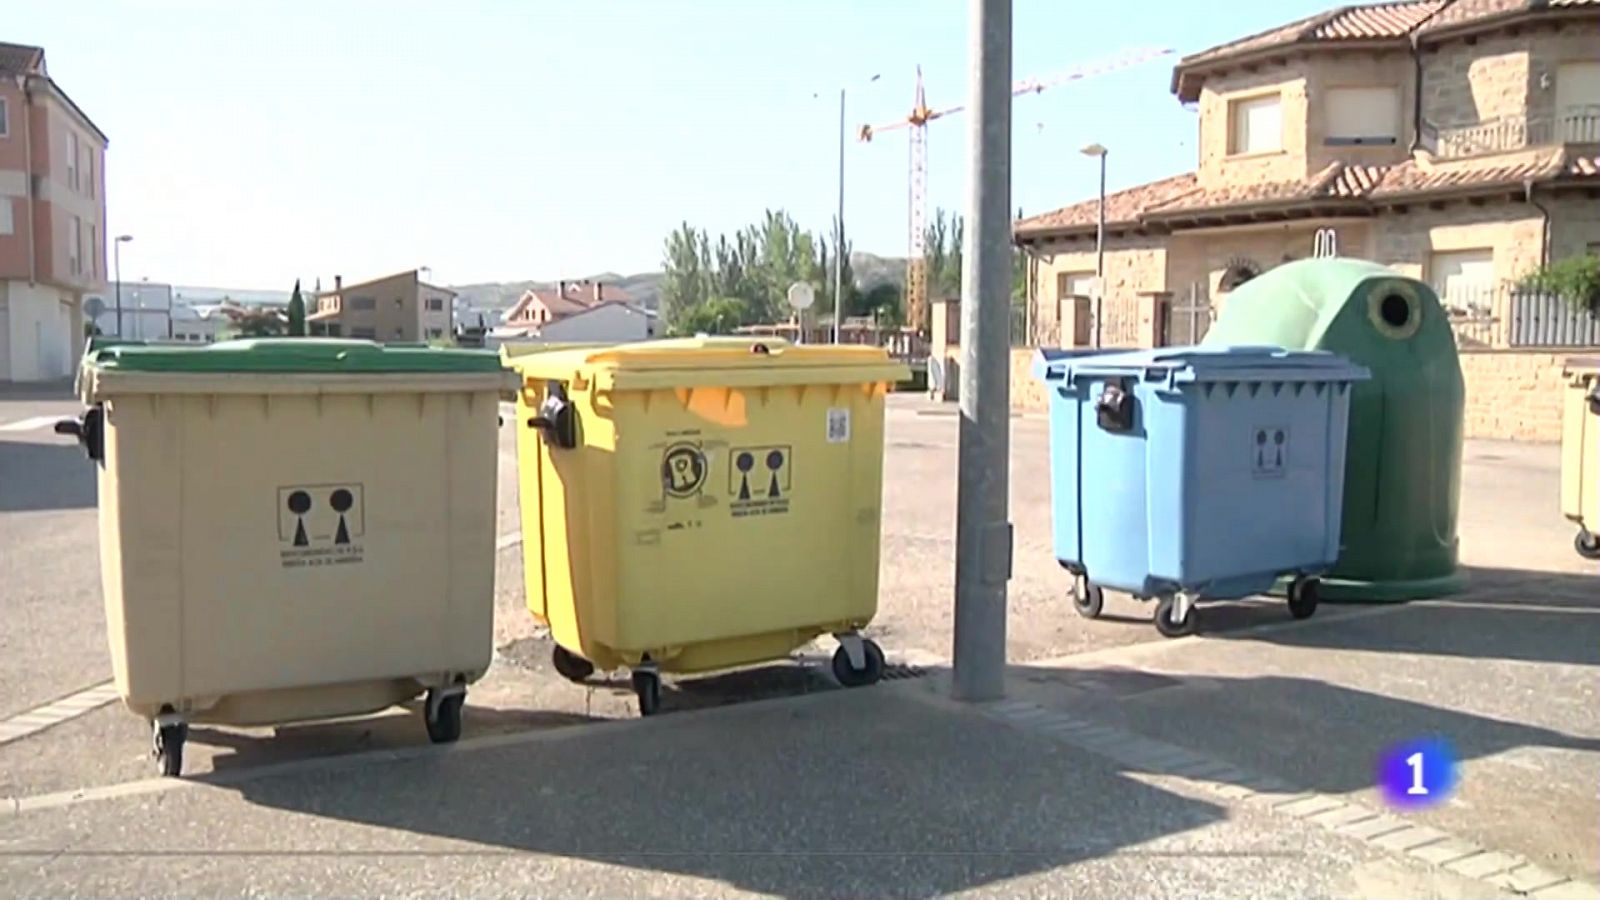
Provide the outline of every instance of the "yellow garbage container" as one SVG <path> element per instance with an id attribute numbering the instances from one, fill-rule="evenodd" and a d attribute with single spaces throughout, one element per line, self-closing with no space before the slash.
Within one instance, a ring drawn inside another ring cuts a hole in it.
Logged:
<path id="1" fill-rule="evenodd" d="M 1564 404 L 1562 450 L 1562 511 L 1579 529 L 1574 540 L 1575 550 L 1586 559 L 1600 560 L 1600 466 L 1600 357 L 1567 359 L 1564 372 L 1569 381 Z"/>
<path id="2" fill-rule="evenodd" d="M 878 347 L 800 346 L 769 338 L 693 338 L 534 354 L 510 360 L 522 382 L 517 403 L 519 482 L 527 603 L 533 615 L 552 630 L 556 670 L 579 682 L 595 670 L 629 667 L 642 714 L 655 713 L 660 697 L 659 672 L 695 673 L 777 659 L 825 632 L 840 638 L 833 674 L 845 685 L 870 684 L 882 676 L 883 652 L 858 632 L 876 615 L 886 393 L 908 372 Z"/>
<path id="3" fill-rule="evenodd" d="M 273 724 L 376 711 L 427 692 L 423 718 L 434 742 L 458 738 L 466 687 L 487 670 L 492 651 L 498 393 L 509 378 L 492 352 L 384 346 L 368 341 L 298 338 L 231 341 L 203 347 L 112 345 L 87 353 L 77 381 L 87 412 L 56 427 L 78 437 L 98 468 L 101 572 L 115 683 L 127 707 L 152 721 L 157 761 L 164 775 L 179 774 L 188 723 Z"/>

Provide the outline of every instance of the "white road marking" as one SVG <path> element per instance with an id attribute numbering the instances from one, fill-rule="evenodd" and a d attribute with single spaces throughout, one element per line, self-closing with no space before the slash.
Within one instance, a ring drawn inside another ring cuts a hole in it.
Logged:
<path id="1" fill-rule="evenodd" d="M 81 716 L 116 700 L 118 696 L 115 686 L 107 681 L 35 708 L 21 712 L 0 721 L 0 745 L 26 737 Z"/>
<path id="2" fill-rule="evenodd" d="M 0 426 L 0 432 L 18 432 L 38 430 L 53 428 L 55 423 L 67 417 L 63 415 L 55 416 L 39 416 L 7 423 Z"/>

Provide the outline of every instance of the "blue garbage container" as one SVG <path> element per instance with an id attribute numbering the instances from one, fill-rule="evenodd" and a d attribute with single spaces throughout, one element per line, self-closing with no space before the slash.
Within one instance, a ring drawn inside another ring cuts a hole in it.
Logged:
<path id="1" fill-rule="evenodd" d="M 1078 613 L 1091 618 L 1100 614 L 1105 587 L 1157 602 L 1156 627 L 1168 637 L 1192 633 L 1197 628 L 1196 602 L 1208 599 L 1233 599 L 1267 591 L 1280 576 L 1290 576 L 1289 609 L 1296 618 L 1309 617 L 1317 607 L 1319 576 L 1339 558 L 1346 439 L 1351 384 L 1369 378 L 1368 371 L 1333 353 L 1263 347 L 1188 347 L 1129 352 L 1039 350 L 1032 369 L 1048 391 L 1054 550 L 1059 561 L 1074 576 L 1073 601 Z"/>

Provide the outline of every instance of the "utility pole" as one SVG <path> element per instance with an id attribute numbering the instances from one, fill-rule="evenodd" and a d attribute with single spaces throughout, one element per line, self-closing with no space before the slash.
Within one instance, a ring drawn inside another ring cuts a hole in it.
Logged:
<path id="1" fill-rule="evenodd" d="M 1011 269 L 1010 148 L 1012 89 L 1012 0 L 970 0 L 971 67 L 969 76 L 970 142 L 968 225 L 965 237 L 961 314 L 962 359 L 959 395 L 957 550 L 954 637 L 954 694 L 960 700 L 983 701 L 1002 698 L 1005 686 L 1007 590 L 1012 564 L 1012 529 L 1008 519 L 1009 449 L 1009 345 Z"/>
<path id="2" fill-rule="evenodd" d="M 834 272 L 834 308 L 832 338 L 832 343 L 836 345 L 840 342 L 840 319 L 842 314 L 844 209 L 845 187 L 846 89 L 841 86 L 839 94 L 838 198 L 834 255 L 835 259 Z"/>

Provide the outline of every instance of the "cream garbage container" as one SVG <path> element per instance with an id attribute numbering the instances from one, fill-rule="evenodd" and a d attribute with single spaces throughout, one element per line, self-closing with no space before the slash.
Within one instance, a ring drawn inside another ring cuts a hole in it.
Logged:
<path id="1" fill-rule="evenodd" d="M 498 395 L 507 377 L 494 353 L 324 339 L 237 340 L 201 347 L 119 344 L 90 349 L 77 377 L 86 412 L 56 430 L 77 435 L 98 469 L 101 574 L 115 682 L 126 707 L 153 722 L 155 756 L 163 774 L 178 775 L 189 723 L 263 725 L 367 713 L 427 694 L 424 714 L 429 738 L 442 743 L 459 737 L 465 689 L 488 669 L 492 648 Z"/>

